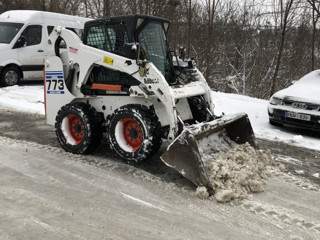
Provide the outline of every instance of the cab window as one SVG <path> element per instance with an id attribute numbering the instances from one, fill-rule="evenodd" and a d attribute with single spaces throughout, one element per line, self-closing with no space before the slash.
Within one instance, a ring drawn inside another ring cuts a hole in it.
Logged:
<path id="1" fill-rule="evenodd" d="M 99 24 L 99 25 L 92 26 L 88 29 L 86 43 L 88 45 L 102 50 L 109 51 L 111 50 L 109 44 L 107 44 L 106 34 L 104 25 L 103 24 Z"/>

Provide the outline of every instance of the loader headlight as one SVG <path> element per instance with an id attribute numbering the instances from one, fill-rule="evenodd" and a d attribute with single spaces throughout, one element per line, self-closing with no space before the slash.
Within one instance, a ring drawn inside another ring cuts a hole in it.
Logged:
<path id="1" fill-rule="evenodd" d="M 270 104 L 275 105 L 282 105 L 282 103 L 283 99 L 275 97 L 271 97 L 270 102 Z"/>

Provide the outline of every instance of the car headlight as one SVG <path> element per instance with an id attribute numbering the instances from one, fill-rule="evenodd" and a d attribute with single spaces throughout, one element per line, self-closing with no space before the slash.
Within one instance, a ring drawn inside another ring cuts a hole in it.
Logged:
<path id="1" fill-rule="evenodd" d="M 270 104 L 275 105 L 282 105 L 282 103 L 283 99 L 275 97 L 271 97 L 270 102 Z"/>

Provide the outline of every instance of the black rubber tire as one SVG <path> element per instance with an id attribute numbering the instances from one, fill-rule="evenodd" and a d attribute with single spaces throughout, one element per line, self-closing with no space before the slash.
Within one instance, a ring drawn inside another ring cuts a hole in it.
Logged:
<path id="1" fill-rule="evenodd" d="M 269 118 L 269 123 L 274 126 L 281 127 L 284 125 L 280 123 L 278 123 L 274 121 Z"/>
<path id="2" fill-rule="evenodd" d="M 62 107 L 60 111 L 58 112 L 55 125 L 57 138 L 62 147 L 68 152 L 76 154 L 87 154 L 91 152 L 97 148 L 100 144 L 102 139 L 103 133 L 101 125 L 103 121 L 103 117 L 90 105 L 82 102 L 77 102 L 79 103 L 68 104 Z M 69 137 L 65 136 L 64 132 L 66 128 L 70 131 L 68 135 Z M 68 121 L 67 125 L 63 128 L 63 123 L 64 119 Z"/>
<path id="3" fill-rule="evenodd" d="M 5 68 L 4 68 L 1 74 L 0 79 L 0 85 L 4 87 L 17 85 L 18 84 L 20 83 L 22 76 L 21 78 L 21 74 L 19 68 L 15 66 L 9 66 Z"/>
<path id="4" fill-rule="evenodd" d="M 193 122 L 203 122 L 211 120 L 206 109 L 207 107 L 207 105 L 204 99 L 200 96 L 201 97 L 192 97 L 188 98 L 188 102 L 193 116 Z"/>
<path id="5" fill-rule="evenodd" d="M 130 104 L 119 108 L 111 115 L 107 130 L 109 143 L 111 148 L 119 157 L 128 162 L 140 162 L 150 158 L 158 151 L 162 143 L 161 134 L 161 125 L 156 115 L 152 109 L 148 109 L 146 106 Z M 128 118 L 134 122 L 134 126 L 127 126 Z M 125 135 L 125 130 L 130 130 L 130 134 Z M 124 141 L 124 142 L 119 140 L 119 134 Z M 121 128 L 120 126 L 120 122 L 122 122 Z M 138 146 L 133 146 L 135 144 Z"/>

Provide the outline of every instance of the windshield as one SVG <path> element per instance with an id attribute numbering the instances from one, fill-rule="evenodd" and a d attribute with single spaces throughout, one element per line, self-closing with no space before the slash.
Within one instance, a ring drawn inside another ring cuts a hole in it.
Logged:
<path id="1" fill-rule="evenodd" d="M 168 82 L 174 82 L 173 69 L 170 60 L 171 59 L 166 40 L 166 35 L 163 28 L 161 24 L 157 23 L 149 23 L 141 30 L 138 36 L 140 45 L 147 54 L 147 60 L 153 63 L 164 76 Z"/>
<path id="2" fill-rule="evenodd" d="M 9 44 L 19 31 L 23 25 L 22 23 L 14 23 L 0 22 L 0 43 Z"/>
<path id="3" fill-rule="evenodd" d="M 315 86 L 320 84 L 320 70 L 316 70 L 314 71 L 313 71 L 304 76 L 299 80 L 294 84 L 304 84 L 315 85 Z"/>

